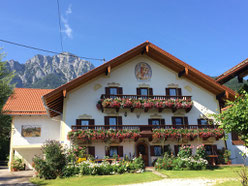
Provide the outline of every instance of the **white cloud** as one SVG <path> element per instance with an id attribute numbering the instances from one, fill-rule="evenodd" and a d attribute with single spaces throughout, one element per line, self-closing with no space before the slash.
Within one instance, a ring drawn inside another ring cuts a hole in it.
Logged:
<path id="1" fill-rule="evenodd" d="M 61 15 L 61 20 L 63 24 L 64 28 L 62 31 L 63 32 L 67 35 L 67 37 L 72 39 L 73 35 L 72 37 L 72 29 L 68 23 L 68 20 L 62 16 Z"/>
<path id="2" fill-rule="evenodd" d="M 72 4 L 69 4 L 69 5 L 66 11 L 66 15 L 68 15 L 72 13 Z"/>

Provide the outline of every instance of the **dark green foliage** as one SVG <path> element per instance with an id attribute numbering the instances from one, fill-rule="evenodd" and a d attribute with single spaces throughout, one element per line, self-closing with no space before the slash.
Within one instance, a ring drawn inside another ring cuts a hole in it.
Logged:
<path id="1" fill-rule="evenodd" d="M 0 153 L 0 160 L 6 160 L 7 157 L 9 152 L 9 145 L 11 126 L 11 117 L 3 114 L 4 113 L 0 112 Z M 2 58 L 1 57 L 2 55 L 0 54 L 0 109 L 2 112 L 2 109 L 6 101 L 11 94 L 12 92 L 13 86 L 8 85 L 14 76 L 13 73 L 9 72 L 6 68 L 5 66 L 5 62 L 2 62 L 1 60 Z"/>
<path id="2" fill-rule="evenodd" d="M 37 156 L 33 159 L 34 163 L 35 170 L 38 172 L 38 176 L 41 178 L 50 179 L 54 179 L 57 177 L 62 175 L 62 171 L 64 168 L 66 164 L 66 156 L 62 146 L 58 141 L 52 140 L 48 140 L 42 147 L 43 157 L 39 157 Z"/>
<path id="3" fill-rule="evenodd" d="M 243 83 L 239 83 L 237 78 L 234 78 L 230 80 L 224 84 L 226 86 L 236 91 L 238 91 L 244 87 L 244 86 L 248 84 L 248 82 L 245 80 L 243 80 Z"/>

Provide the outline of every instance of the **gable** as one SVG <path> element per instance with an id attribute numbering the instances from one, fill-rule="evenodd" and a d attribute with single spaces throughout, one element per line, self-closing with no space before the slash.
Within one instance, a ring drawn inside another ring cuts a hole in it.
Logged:
<path id="1" fill-rule="evenodd" d="M 234 99 L 235 95 L 235 92 L 228 88 L 222 85 L 218 84 L 215 80 L 204 74 L 187 64 L 175 57 L 156 46 L 151 43 L 147 41 L 136 47 L 113 59 L 77 78 L 59 87 L 53 91 L 43 96 L 43 100 L 46 107 L 51 117 L 58 115 L 63 112 L 63 100 L 67 93 L 72 90 L 81 85 L 93 79 L 98 76 L 111 74 L 111 70 L 133 58 L 139 55 L 146 55 L 152 59 L 172 70 L 179 75 L 177 77 L 184 77 L 188 79 L 214 94 L 214 95 L 223 96 L 228 99 Z"/>

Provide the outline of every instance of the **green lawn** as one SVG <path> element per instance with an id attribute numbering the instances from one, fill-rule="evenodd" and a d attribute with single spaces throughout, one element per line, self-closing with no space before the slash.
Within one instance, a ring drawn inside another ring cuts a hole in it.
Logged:
<path id="1" fill-rule="evenodd" d="M 103 186 L 108 185 L 116 185 L 127 184 L 138 183 L 154 181 L 162 179 L 163 178 L 156 175 L 151 172 L 145 172 L 143 173 L 137 174 L 133 174 L 129 173 L 120 175 L 97 176 L 90 176 L 74 177 L 61 179 L 59 178 L 55 180 L 45 180 L 34 178 L 33 177 L 30 181 L 35 184 L 39 185 L 58 186 L 72 186 L 77 185 L 92 186 L 99 185 Z"/>
<path id="2" fill-rule="evenodd" d="M 160 172 L 166 175 L 170 178 L 208 178 L 212 179 L 225 178 L 239 178 L 238 174 L 236 173 L 242 168 L 240 167 L 235 167 L 232 166 L 228 167 L 221 167 L 217 169 L 209 170 L 196 170 L 194 171 L 190 170 L 178 171 L 174 171 L 160 170 Z"/>
<path id="3" fill-rule="evenodd" d="M 218 181 L 216 185 L 213 186 L 242 186 L 241 182 L 239 181 L 224 181 L 226 182 L 218 183 Z"/>

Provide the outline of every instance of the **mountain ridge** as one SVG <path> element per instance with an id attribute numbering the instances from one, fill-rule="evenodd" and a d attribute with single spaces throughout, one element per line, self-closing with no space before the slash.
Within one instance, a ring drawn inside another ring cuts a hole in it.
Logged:
<path id="1" fill-rule="evenodd" d="M 23 64 L 19 63 L 18 61 L 12 60 L 7 61 L 6 66 L 9 71 L 15 71 L 15 76 L 11 83 L 16 84 L 16 87 L 33 88 L 55 88 L 91 70 L 95 67 L 90 61 L 83 60 L 76 56 L 65 51 L 64 53 L 52 56 L 47 56 L 39 54 L 35 55 L 35 56 L 28 60 Z"/>

